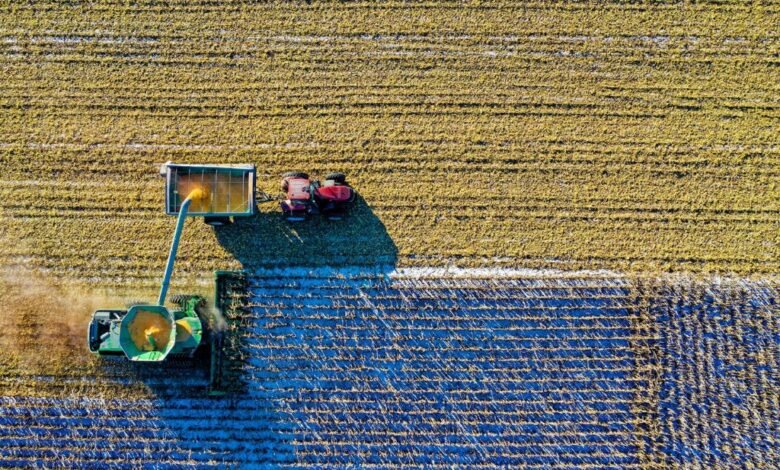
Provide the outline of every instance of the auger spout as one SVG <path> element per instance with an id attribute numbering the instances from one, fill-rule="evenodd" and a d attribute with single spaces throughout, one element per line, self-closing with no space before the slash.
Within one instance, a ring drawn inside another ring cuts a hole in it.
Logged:
<path id="1" fill-rule="evenodd" d="M 204 191 L 200 189 L 193 189 L 182 203 L 178 214 L 177 223 L 174 234 L 168 257 L 157 304 L 161 306 L 164 306 L 178 248 L 182 231 L 189 207 L 193 200 L 200 200 L 205 196 Z"/>

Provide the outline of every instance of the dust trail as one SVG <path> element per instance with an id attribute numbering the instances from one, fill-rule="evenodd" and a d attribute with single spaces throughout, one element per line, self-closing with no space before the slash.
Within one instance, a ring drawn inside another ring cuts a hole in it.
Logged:
<path id="1" fill-rule="evenodd" d="M 0 368 L 14 367 L 25 373 L 47 373 L 88 361 L 90 356 L 86 344 L 87 327 L 93 311 L 99 308 L 123 305 L 121 300 L 90 292 L 83 287 L 58 284 L 48 279 L 42 274 L 18 267 L 0 267 L 0 304 L 3 310 L 0 321 Z"/>
<path id="2" fill-rule="evenodd" d="M 210 326 L 213 331 L 218 332 L 224 332 L 227 328 L 227 322 L 221 311 L 217 307 L 205 307 L 208 311 L 209 316 L 212 320 Z"/>

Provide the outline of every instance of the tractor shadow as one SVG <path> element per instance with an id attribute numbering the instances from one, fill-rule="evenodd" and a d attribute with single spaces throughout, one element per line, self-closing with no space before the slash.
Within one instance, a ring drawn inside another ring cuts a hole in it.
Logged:
<path id="1" fill-rule="evenodd" d="M 288 270 L 295 278 L 303 269 L 307 273 L 313 270 L 348 267 L 378 275 L 388 274 L 395 269 L 398 253 L 397 248 L 380 219 L 376 216 L 363 198 L 359 196 L 344 220 L 332 221 L 324 217 L 314 216 L 304 221 L 290 222 L 283 217 L 278 207 L 266 205 L 252 217 L 237 218 L 233 224 L 214 228 L 219 243 L 241 263 L 243 270 L 220 274 L 231 278 L 230 295 L 217 294 L 216 305 L 224 316 L 227 327 L 223 336 L 226 356 L 238 360 L 228 361 L 233 391 L 247 391 L 246 363 L 253 357 L 252 348 L 247 343 L 248 334 L 265 322 L 266 308 L 253 303 L 253 274 L 268 269 L 283 275 Z"/>
<path id="2" fill-rule="evenodd" d="M 397 248 L 380 219 L 376 216 L 363 198 L 359 195 L 347 217 L 339 221 L 332 221 L 316 215 L 302 222 L 289 222 L 283 218 L 277 206 L 273 212 L 268 210 L 269 204 L 261 206 L 254 216 L 246 218 L 237 218 L 233 224 L 214 228 L 218 242 L 240 262 L 246 271 L 264 268 L 344 266 L 369 266 L 375 269 L 392 270 L 396 265 L 398 254 Z"/>

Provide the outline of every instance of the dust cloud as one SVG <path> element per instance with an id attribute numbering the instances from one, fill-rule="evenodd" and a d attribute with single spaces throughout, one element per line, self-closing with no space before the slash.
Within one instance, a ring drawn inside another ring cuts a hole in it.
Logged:
<path id="1" fill-rule="evenodd" d="M 0 267 L 0 303 L 2 310 L 0 314 L 0 357 L 6 356 L 6 360 L 13 358 L 18 367 L 27 368 L 31 372 L 56 368 L 79 362 L 89 358 L 87 347 L 87 327 L 93 311 L 99 308 L 123 306 L 121 300 L 90 292 L 79 286 L 57 284 L 48 279 L 44 275 L 27 269 Z"/>

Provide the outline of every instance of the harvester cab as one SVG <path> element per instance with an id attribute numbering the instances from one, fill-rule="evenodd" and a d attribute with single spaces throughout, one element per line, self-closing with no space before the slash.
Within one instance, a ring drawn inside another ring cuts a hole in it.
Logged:
<path id="1" fill-rule="evenodd" d="M 329 173 L 322 183 L 318 180 L 311 180 L 308 174 L 301 172 L 291 172 L 284 175 L 280 186 L 286 197 L 280 204 L 284 215 L 287 220 L 295 222 L 305 220 L 309 215 L 321 214 L 331 220 L 340 220 L 344 218 L 357 197 L 357 193 L 347 182 L 344 173 Z"/>
<path id="2" fill-rule="evenodd" d="M 205 342 L 211 349 L 210 394 L 222 394 L 214 385 L 223 383 L 221 371 L 224 361 L 221 354 L 221 332 L 214 327 L 217 323 L 214 311 L 207 309 L 205 298 L 194 295 L 176 296 L 171 301 L 177 305 L 173 310 L 166 307 L 166 297 L 186 216 L 203 216 L 205 222 L 214 225 L 230 223 L 233 217 L 250 216 L 255 213 L 255 167 L 251 165 L 184 165 L 168 162 L 161 167 L 160 174 L 166 179 L 165 192 L 165 212 L 178 217 L 158 298 L 156 303 L 134 305 L 128 309 L 100 309 L 95 311 L 88 328 L 88 349 L 101 356 L 124 355 L 129 361 L 146 362 L 160 362 L 170 356 L 193 357 L 197 349 Z M 220 280 L 218 275 L 217 288 L 218 293 Z"/>

